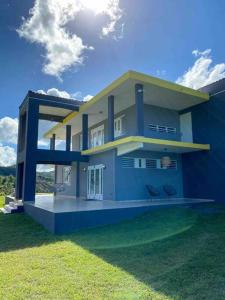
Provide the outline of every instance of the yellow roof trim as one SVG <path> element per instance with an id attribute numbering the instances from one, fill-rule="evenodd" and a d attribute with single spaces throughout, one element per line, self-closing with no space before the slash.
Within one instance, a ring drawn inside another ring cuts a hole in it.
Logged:
<path id="1" fill-rule="evenodd" d="M 188 94 L 192 96 L 201 98 L 205 100 L 205 101 L 209 100 L 209 94 L 196 90 L 182 86 L 178 84 L 157 78 L 139 72 L 133 71 L 128 71 L 115 80 L 90 100 L 84 104 L 79 108 L 79 112 L 74 115 L 74 112 L 70 114 L 64 119 L 63 123 L 60 123 L 55 126 L 43 136 L 47 137 L 51 134 L 57 129 L 63 126 L 75 116 L 79 114 L 83 113 L 89 108 L 96 103 L 102 98 L 108 95 L 110 95 L 113 90 L 129 79 L 132 79 L 139 82 L 152 84 L 160 87 L 164 88 L 181 93 Z"/>
<path id="2" fill-rule="evenodd" d="M 48 138 L 52 136 L 51 135 L 55 133 L 56 130 L 67 124 L 69 120 L 70 120 L 78 114 L 80 113 L 78 111 L 74 111 L 64 118 L 63 122 L 61 123 L 56 124 L 54 127 L 49 130 L 44 134 L 44 138 Z"/>
<path id="3" fill-rule="evenodd" d="M 209 94 L 207 93 L 201 92 L 201 91 L 186 87 L 172 82 L 161 79 L 148 75 L 139 72 L 133 71 L 129 71 L 130 75 L 130 78 L 142 82 L 151 84 L 164 88 L 178 92 L 188 94 L 192 96 L 199 97 L 206 100 L 209 100 Z"/>
<path id="4" fill-rule="evenodd" d="M 210 145 L 208 144 L 203 144 L 184 142 L 167 140 L 159 139 L 149 138 L 138 136 L 132 136 L 128 137 L 122 138 L 112 142 L 109 142 L 100 146 L 95 147 L 87 150 L 81 151 L 82 155 L 88 155 L 113 149 L 122 144 L 128 143 L 131 142 L 136 142 L 153 144 L 167 146 L 171 146 L 181 148 L 189 148 L 203 150 L 210 150 Z"/>

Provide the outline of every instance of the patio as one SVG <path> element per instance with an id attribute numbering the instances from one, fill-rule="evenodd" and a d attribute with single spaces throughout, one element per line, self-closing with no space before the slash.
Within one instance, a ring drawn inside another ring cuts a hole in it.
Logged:
<path id="1" fill-rule="evenodd" d="M 98 200 L 87 200 L 73 197 L 63 196 L 54 197 L 53 195 L 36 195 L 35 202 L 25 202 L 24 205 L 25 212 L 26 212 L 39 223 L 52 233 L 62 234 L 89 227 L 93 227 L 120 222 L 121 221 L 132 218 L 140 214 L 151 210 L 160 209 L 171 206 L 192 206 L 204 203 L 212 202 L 214 200 L 204 199 L 170 198 L 165 199 L 120 201 Z"/>

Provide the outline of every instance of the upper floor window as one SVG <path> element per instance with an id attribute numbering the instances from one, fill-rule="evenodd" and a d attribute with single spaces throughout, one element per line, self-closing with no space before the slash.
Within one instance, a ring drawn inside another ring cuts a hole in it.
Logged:
<path id="1" fill-rule="evenodd" d="M 152 131 L 154 131 L 162 133 L 170 133 L 175 134 L 176 132 L 176 128 L 174 127 L 163 126 L 154 124 L 148 124 L 148 128 Z"/>
<path id="2" fill-rule="evenodd" d="M 104 144 L 104 125 L 102 125 L 96 128 L 92 129 L 91 128 L 90 137 L 90 143 L 91 147 L 94 147 L 99 146 L 103 144 Z"/>
<path id="3" fill-rule="evenodd" d="M 121 136 L 123 133 L 123 119 L 124 115 L 123 115 L 119 117 L 114 120 L 114 136 L 117 137 Z"/>

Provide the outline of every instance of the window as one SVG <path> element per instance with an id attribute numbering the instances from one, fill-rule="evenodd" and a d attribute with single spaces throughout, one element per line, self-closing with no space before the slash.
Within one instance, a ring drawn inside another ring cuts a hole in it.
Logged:
<path id="1" fill-rule="evenodd" d="M 134 158 L 130 157 L 122 157 L 122 168 L 134 168 Z"/>
<path id="2" fill-rule="evenodd" d="M 146 168 L 151 169 L 157 169 L 157 160 L 155 159 L 146 159 Z"/>
<path id="3" fill-rule="evenodd" d="M 168 133 L 175 134 L 176 132 L 176 128 L 174 127 L 161 126 L 161 125 L 150 124 L 149 123 L 148 128 L 152 131 L 163 133 Z"/>
<path id="4" fill-rule="evenodd" d="M 91 141 L 90 139 L 91 147 L 101 146 L 100 145 L 104 144 L 104 125 L 102 125 L 98 127 L 91 130 Z"/>
<path id="5" fill-rule="evenodd" d="M 157 169 L 159 170 L 172 169 L 176 170 L 177 168 L 177 160 L 171 160 L 171 162 L 169 166 L 165 168 L 165 167 L 162 166 L 161 159 L 140 158 L 125 157 L 122 157 L 121 161 L 122 167 L 123 168 L 129 168 L 148 169 Z"/>
<path id="6" fill-rule="evenodd" d="M 163 167 L 160 159 L 160 169 L 177 169 L 177 161 L 175 160 L 171 160 L 171 162 L 169 166 L 167 167 Z"/>
<path id="7" fill-rule="evenodd" d="M 135 158 L 135 166 L 133 167 L 138 168 L 146 168 L 146 159 L 144 158 Z"/>
<path id="8" fill-rule="evenodd" d="M 121 136 L 123 133 L 123 119 L 124 115 L 123 115 L 119 117 L 114 120 L 114 136 L 117 137 Z"/>

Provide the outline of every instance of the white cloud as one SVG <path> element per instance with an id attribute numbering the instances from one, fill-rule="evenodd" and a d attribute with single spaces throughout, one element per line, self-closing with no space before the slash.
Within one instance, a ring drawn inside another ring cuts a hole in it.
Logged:
<path id="1" fill-rule="evenodd" d="M 116 30 L 116 26 L 121 18 L 122 16 L 122 10 L 119 6 L 119 0 L 116 0 L 112 1 L 104 1 L 109 3 L 107 3 L 107 8 L 105 9 L 105 13 L 109 16 L 110 20 L 110 22 L 106 25 L 108 26 L 103 27 L 102 31 L 102 35 L 105 36 L 109 35 L 110 33 L 114 33 Z M 121 38 L 123 37 L 124 24 L 121 24 L 120 28 L 120 32 L 118 37 Z M 115 38 L 118 36 L 114 35 Z M 92 0 L 88 0 L 90 1 Z"/>
<path id="2" fill-rule="evenodd" d="M 4 145 L 0 144 L 0 166 L 10 166 L 15 164 L 16 162 L 16 152 L 14 148 L 12 147 L 6 146 L 2 146 Z"/>
<path id="3" fill-rule="evenodd" d="M 4 118 L 0 119 L 0 142 L 2 143 L 6 143 L 17 144 L 18 125 L 18 121 L 15 117 L 15 119 L 8 117 L 2 117 Z"/>
<path id="4" fill-rule="evenodd" d="M 211 49 L 207 49 L 203 51 L 196 50 L 192 50 L 192 54 L 196 57 L 196 60 L 192 66 L 181 76 L 176 80 L 176 83 L 189 87 L 196 89 L 198 89 L 213 82 L 217 81 L 225 77 L 225 63 L 215 64 L 213 66 L 213 61 L 211 55 L 210 57 L 211 51 Z"/>
<path id="5" fill-rule="evenodd" d="M 64 91 L 61 91 L 56 88 L 52 88 L 48 89 L 47 91 L 45 91 L 41 89 L 42 90 L 37 90 L 37 93 L 50 95 L 58 97 L 67 98 L 71 98 L 71 96 L 68 92 Z"/>
<path id="6" fill-rule="evenodd" d="M 29 13 L 29 18 L 24 18 L 21 26 L 17 31 L 20 37 L 22 37 L 33 43 L 41 44 L 45 50 L 45 62 L 43 68 L 44 73 L 61 78 L 62 73 L 69 69 L 72 66 L 77 66 L 82 64 L 84 60 L 84 50 L 92 50 L 95 48 L 83 44 L 83 40 L 75 34 L 70 32 L 66 27 L 69 22 L 75 20 L 77 14 L 83 10 L 92 10 L 95 15 L 106 15 L 109 19 L 108 24 L 102 28 L 102 35 L 106 36 L 117 31 L 116 25 L 122 16 L 122 11 L 119 6 L 119 0 L 99 0 L 97 1 L 91 0 L 35 0 L 34 6 Z"/>
<path id="7" fill-rule="evenodd" d="M 89 95 L 84 96 L 83 99 L 84 102 L 87 102 L 93 98 L 93 96 L 88 94 Z"/>
<path id="8" fill-rule="evenodd" d="M 54 165 L 48 165 L 42 164 L 38 164 L 36 170 L 38 172 L 50 172 L 55 170 L 55 169 Z"/>

